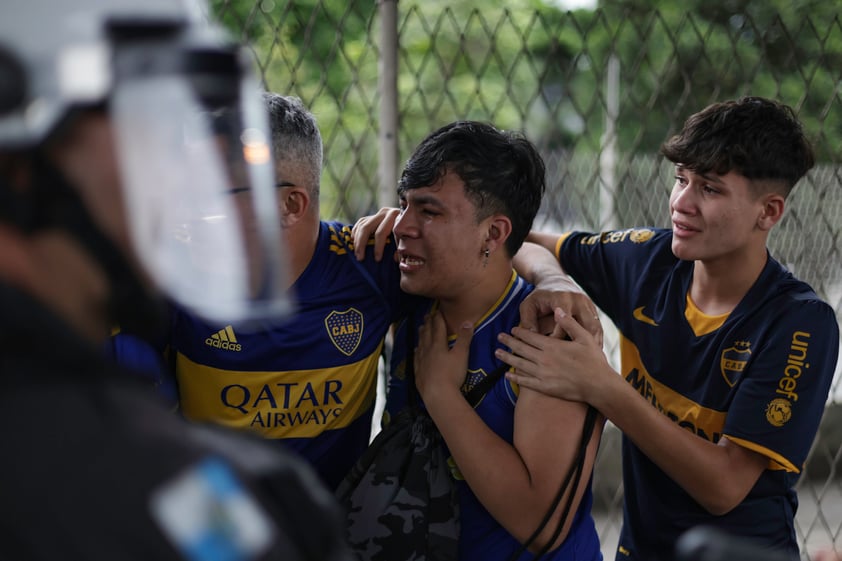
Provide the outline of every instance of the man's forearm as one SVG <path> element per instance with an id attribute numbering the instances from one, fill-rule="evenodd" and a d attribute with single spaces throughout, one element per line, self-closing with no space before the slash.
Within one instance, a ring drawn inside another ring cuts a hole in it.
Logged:
<path id="1" fill-rule="evenodd" d="M 572 280 L 562 269 L 554 254 L 545 247 L 535 243 L 525 242 L 513 259 L 513 265 L 518 274 L 532 284 L 537 286 L 545 283 L 554 285 L 566 283 L 576 286 Z"/>

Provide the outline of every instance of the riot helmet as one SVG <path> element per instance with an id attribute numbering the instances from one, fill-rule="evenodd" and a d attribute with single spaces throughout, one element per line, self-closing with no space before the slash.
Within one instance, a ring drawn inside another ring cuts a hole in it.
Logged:
<path id="1" fill-rule="evenodd" d="M 125 261 L 72 192 L 74 187 L 51 171 L 39 180 L 35 194 L 17 194 L 3 182 L 0 189 L 7 211 L 0 210 L 0 221 L 12 221 L 25 230 L 63 226 L 83 242 L 117 285 L 117 292 L 125 291 L 127 263 L 135 261 L 161 291 L 176 302 L 207 318 L 234 321 L 277 316 L 290 308 L 285 296 L 285 262 L 275 192 L 269 130 L 259 84 L 246 53 L 208 20 L 206 6 L 192 0 L 7 0 L 0 23 L 0 151 L 36 154 L 80 111 L 101 110 L 107 113 L 114 138 L 114 150 L 133 259 Z M 137 291 L 128 291 L 122 298 L 137 298 Z M 62 209 L 45 209 L 52 201 Z"/>

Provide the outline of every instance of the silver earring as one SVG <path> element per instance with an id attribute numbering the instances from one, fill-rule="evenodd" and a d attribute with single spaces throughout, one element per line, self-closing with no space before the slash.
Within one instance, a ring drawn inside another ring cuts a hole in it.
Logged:
<path id="1" fill-rule="evenodd" d="M 489 258 L 490 252 L 488 248 L 487 247 L 484 251 L 483 267 L 487 266 Z"/>

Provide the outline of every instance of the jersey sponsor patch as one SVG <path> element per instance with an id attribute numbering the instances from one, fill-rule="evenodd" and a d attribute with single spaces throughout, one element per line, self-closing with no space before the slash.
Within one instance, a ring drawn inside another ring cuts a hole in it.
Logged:
<path id="1" fill-rule="evenodd" d="M 792 409 L 791 404 L 788 400 L 781 398 L 775 398 L 769 402 L 766 408 L 766 417 L 769 423 L 777 427 L 783 426 L 792 417 Z"/>
<path id="2" fill-rule="evenodd" d="M 195 363 L 179 352 L 176 367 L 182 410 L 187 419 L 197 421 L 210 421 L 239 429 L 252 429 L 269 438 L 312 438 L 325 431 L 347 427 L 369 409 L 375 397 L 376 374 L 382 343 L 372 354 L 360 361 L 331 368 L 288 371 L 239 371 L 219 369 Z"/>
<path id="3" fill-rule="evenodd" d="M 583 245 L 614 244 L 629 241 L 635 244 L 640 244 L 645 243 L 654 237 L 655 233 L 652 229 L 632 229 L 609 231 L 583 237 L 579 243 Z"/>
<path id="4" fill-rule="evenodd" d="M 271 544 L 274 538 L 274 529 L 268 517 L 262 508 L 243 486 L 226 462 L 218 458 L 208 458 L 163 485 L 151 496 L 150 507 L 152 516 L 177 549 L 190 561 L 247 561 L 258 558 Z"/>
<path id="5" fill-rule="evenodd" d="M 620 349 L 622 360 L 622 370 L 625 380 L 658 410 L 680 426 L 711 442 L 718 442 L 725 424 L 726 412 L 712 409 L 704 406 L 661 383 L 648 372 L 643 363 L 638 349 L 630 340 L 621 335 L 620 340 Z"/>

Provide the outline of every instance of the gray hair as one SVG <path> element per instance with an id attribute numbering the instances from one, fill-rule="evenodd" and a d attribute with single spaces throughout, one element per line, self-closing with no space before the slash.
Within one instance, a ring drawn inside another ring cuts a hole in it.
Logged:
<path id="1" fill-rule="evenodd" d="M 323 148 L 321 135 L 315 118 L 298 97 L 286 96 L 271 92 L 264 92 L 263 97 L 268 110 L 275 163 L 289 161 L 304 164 L 308 171 L 311 194 L 318 200 L 323 159 Z"/>

